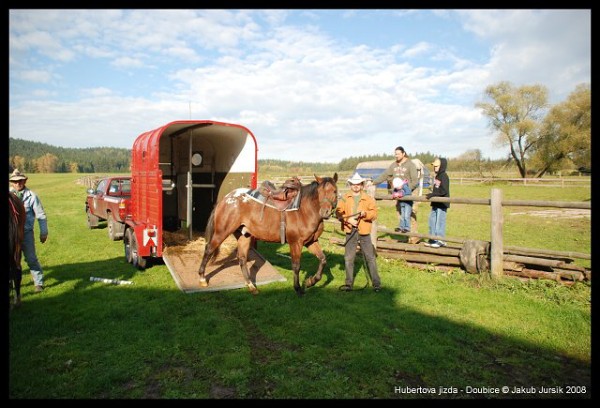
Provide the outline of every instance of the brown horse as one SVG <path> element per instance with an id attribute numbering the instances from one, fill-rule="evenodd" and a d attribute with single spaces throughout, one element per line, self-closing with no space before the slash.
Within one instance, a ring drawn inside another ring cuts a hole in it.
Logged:
<path id="1" fill-rule="evenodd" d="M 258 290 L 250 280 L 247 265 L 248 253 L 253 239 L 269 242 L 280 242 L 282 212 L 277 209 L 264 206 L 247 195 L 248 189 L 238 189 L 229 193 L 216 205 L 211 214 L 205 232 L 206 246 L 199 269 L 200 286 L 207 287 L 208 283 L 204 275 L 206 266 L 211 259 L 217 255 L 222 242 L 234 232 L 237 239 L 237 251 L 239 264 L 245 281 L 251 293 L 257 294 Z M 316 181 L 300 187 L 299 209 L 285 212 L 285 241 L 289 244 L 294 276 L 294 289 L 299 296 L 304 293 L 299 282 L 300 260 L 303 245 L 320 260 L 316 274 L 306 279 L 305 284 L 307 288 L 317 283 L 321 278 L 326 259 L 318 241 L 324 227 L 323 220 L 329 218 L 337 206 L 337 173 L 332 177 L 315 177 Z"/>
<path id="2" fill-rule="evenodd" d="M 22 275 L 21 262 L 22 246 L 26 216 L 25 208 L 21 200 L 13 193 L 9 191 L 9 218 L 8 222 L 9 260 L 9 299 L 11 299 L 11 295 L 14 288 L 14 298 L 10 305 L 19 306 L 21 302 L 21 287 Z"/>

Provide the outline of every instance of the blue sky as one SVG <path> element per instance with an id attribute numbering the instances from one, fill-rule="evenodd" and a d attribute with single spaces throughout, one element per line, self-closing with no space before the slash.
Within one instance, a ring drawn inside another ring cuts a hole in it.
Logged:
<path id="1" fill-rule="evenodd" d="M 66 147 L 131 147 L 137 135 L 177 119 L 211 119 L 245 125 L 258 139 L 259 158 L 334 163 L 351 156 L 390 153 L 400 144 L 411 154 L 427 152 L 452 158 L 476 148 L 487 158 L 506 158 L 509 150 L 494 143 L 495 137 L 475 103 L 483 99 L 486 86 L 509 80 L 515 86 L 539 84 L 548 87 L 550 103 L 562 102 L 581 83 L 591 83 L 591 9 L 451 10 L 402 9 L 314 10 L 309 9 L 245 10 L 157 10 L 49 10 L 9 9 L 9 136 Z"/>

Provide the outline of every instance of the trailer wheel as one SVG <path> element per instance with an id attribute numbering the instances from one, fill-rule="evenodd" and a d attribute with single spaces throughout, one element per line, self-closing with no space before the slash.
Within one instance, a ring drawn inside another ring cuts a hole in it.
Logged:
<path id="1" fill-rule="evenodd" d="M 99 222 L 99 218 L 91 213 L 89 207 L 86 208 L 87 220 L 87 224 L 89 229 L 92 229 L 97 227 Z"/>
<path id="2" fill-rule="evenodd" d="M 128 257 L 128 261 L 139 270 L 145 270 L 147 263 L 147 259 L 143 257 L 139 256 L 138 249 L 138 243 L 135 234 L 132 229 L 128 229 L 127 232 L 129 245 L 125 244 L 126 257 Z M 129 252 L 127 256 L 127 250 L 129 247 Z"/>

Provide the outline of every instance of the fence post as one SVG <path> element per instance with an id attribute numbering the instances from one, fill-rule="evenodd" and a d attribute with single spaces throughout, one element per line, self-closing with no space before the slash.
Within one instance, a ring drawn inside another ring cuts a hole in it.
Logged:
<path id="1" fill-rule="evenodd" d="M 495 188 L 491 190 L 491 270 L 492 277 L 498 277 L 503 275 L 503 234 L 502 230 L 503 224 L 502 199 L 502 190 Z"/>

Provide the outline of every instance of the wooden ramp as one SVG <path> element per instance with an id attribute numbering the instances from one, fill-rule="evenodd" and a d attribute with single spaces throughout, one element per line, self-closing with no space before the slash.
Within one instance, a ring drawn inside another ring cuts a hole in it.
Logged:
<path id="1" fill-rule="evenodd" d="M 165 238 L 166 245 L 163 254 L 163 259 L 178 287 L 185 293 L 208 292 L 243 288 L 247 288 L 237 259 L 235 238 L 231 235 L 221 246 L 219 256 L 206 267 L 206 277 L 209 283 L 209 287 L 199 287 L 198 269 L 204 249 L 204 242 L 203 238 L 183 244 L 178 244 L 176 239 L 170 245 Z M 257 286 L 268 284 L 274 282 L 287 281 L 274 267 L 255 250 L 251 249 L 249 255 L 248 266 L 252 282 Z"/>

